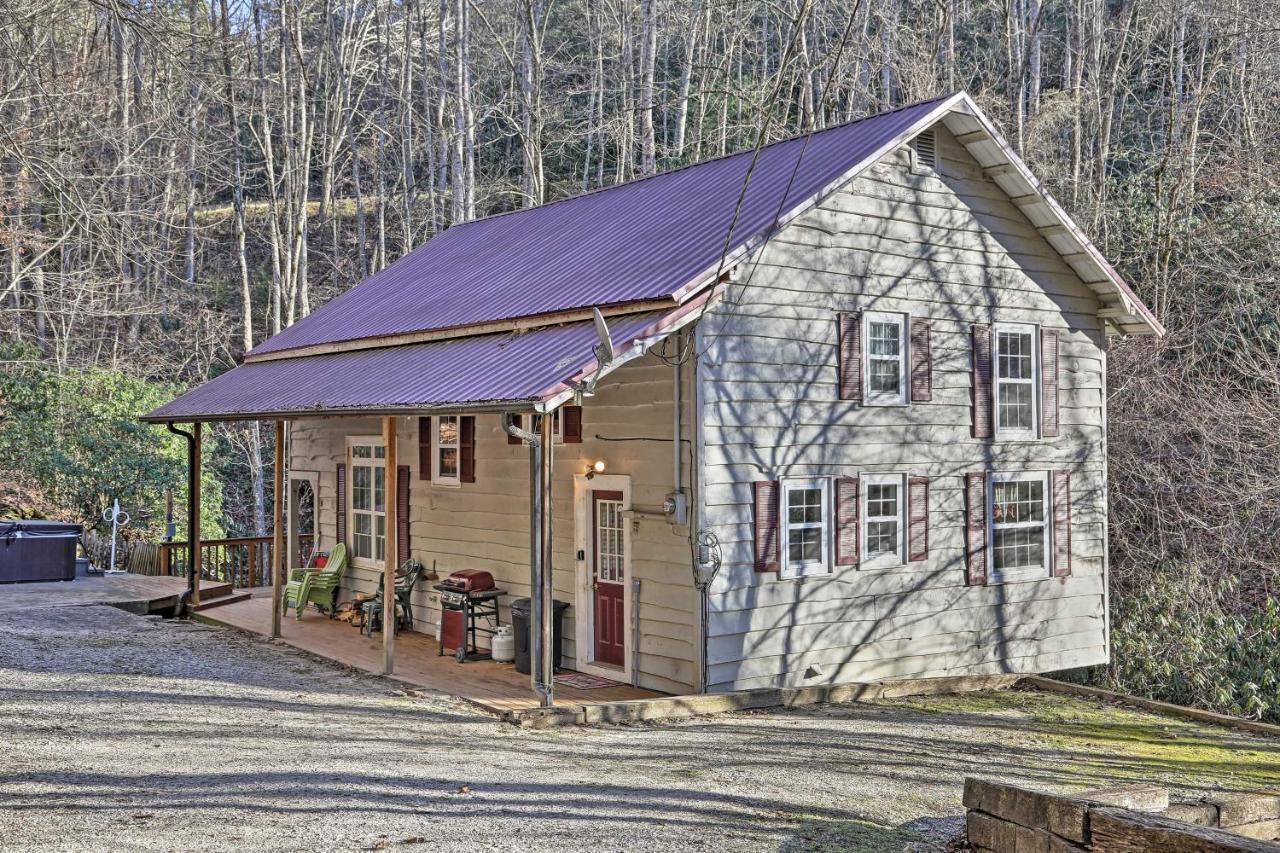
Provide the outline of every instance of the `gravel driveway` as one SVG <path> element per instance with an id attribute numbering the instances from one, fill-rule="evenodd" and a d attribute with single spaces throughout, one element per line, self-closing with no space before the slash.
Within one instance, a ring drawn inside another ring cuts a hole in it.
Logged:
<path id="1" fill-rule="evenodd" d="M 1000 775 L 1048 788 L 1081 787 L 1134 778 L 1161 778 L 1187 786 L 1280 784 L 1280 755 L 1264 740 L 1032 693 L 1009 693 L 728 715 L 663 725 L 534 731 L 511 728 L 441 694 L 407 694 L 394 682 L 356 672 L 234 631 L 141 618 L 104 606 L 0 613 L 0 848 L 51 850 L 341 850 L 386 848 L 468 850 L 934 850 L 959 825 L 961 781 L 966 774 Z"/>

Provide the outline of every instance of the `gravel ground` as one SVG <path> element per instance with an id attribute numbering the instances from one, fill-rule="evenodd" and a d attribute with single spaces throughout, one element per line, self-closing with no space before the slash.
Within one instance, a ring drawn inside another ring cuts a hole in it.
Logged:
<path id="1" fill-rule="evenodd" d="M 1047 788 L 1073 788 L 1137 778 L 1160 778 L 1185 787 L 1280 785 L 1280 758 L 1268 741 L 1035 693 L 1008 693 L 728 715 L 663 725 L 527 731 L 507 726 L 443 695 L 405 692 L 396 684 L 233 631 L 141 618 L 106 607 L 77 607 L 0 613 L 0 848 L 54 850 L 340 850 L 384 848 L 466 850 L 937 850 L 959 827 L 961 781 L 968 774 L 1000 776 Z"/>

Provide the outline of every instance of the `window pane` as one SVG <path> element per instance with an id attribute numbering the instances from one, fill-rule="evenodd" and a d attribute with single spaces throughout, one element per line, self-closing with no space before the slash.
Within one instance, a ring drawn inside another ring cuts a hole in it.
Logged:
<path id="1" fill-rule="evenodd" d="M 867 549 L 869 557 L 896 554 L 898 550 L 898 524 L 896 520 L 887 521 L 872 521 L 867 524 Z"/>
<path id="2" fill-rule="evenodd" d="M 385 516 L 375 516 L 375 554 L 374 559 L 382 561 L 385 557 Z"/>
<path id="3" fill-rule="evenodd" d="M 439 473 L 441 477 L 454 477 L 458 476 L 458 451 L 456 447 L 453 448 L 440 448 L 439 453 Z"/>
<path id="4" fill-rule="evenodd" d="M 1004 379 L 1032 379 L 1033 357 L 1033 348 L 1032 335 L 1028 332 L 1007 332 L 1001 331 L 998 336 L 998 377 Z"/>
<path id="5" fill-rule="evenodd" d="M 867 517 L 896 517 L 898 513 L 897 504 L 897 497 L 898 487 L 894 484 L 872 484 L 867 486 Z"/>
<path id="6" fill-rule="evenodd" d="M 891 356 L 896 358 L 900 352 L 900 341 L 899 334 L 901 326 L 897 323 L 871 321 L 869 325 L 869 355 Z"/>
<path id="7" fill-rule="evenodd" d="M 1044 519 L 1044 483 L 1040 480 L 1028 481 L 1000 482 L 993 483 L 992 515 L 995 525 L 1030 522 L 1042 523 Z"/>
<path id="8" fill-rule="evenodd" d="M 371 458 L 371 450 L 370 446 L 364 445 L 356 445 L 352 447 L 352 454 L 353 458 L 362 459 L 366 459 Z"/>
<path id="9" fill-rule="evenodd" d="M 373 449 L 374 458 L 382 459 L 385 458 L 385 447 L 381 446 L 378 446 Z"/>
<path id="10" fill-rule="evenodd" d="M 822 519 L 821 504 L 821 489 L 797 489 L 788 491 L 788 520 L 789 524 L 821 523 Z"/>
<path id="11" fill-rule="evenodd" d="M 377 512 L 385 512 L 385 468 L 373 468 L 374 482 L 373 488 L 374 508 Z"/>
<path id="12" fill-rule="evenodd" d="M 353 551 L 355 557 L 368 558 L 372 557 L 372 523 L 371 516 L 366 513 L 353 513 L 353 520 L 354 533 L 353 540 Z"/>
<path id="13" fill-rule="evenodd" d="M 998 570 L 1024 568 L 1042 568 L 1044 564 L 1044 528 L 1027 528 L 1001 529 L 997 528 L 994 532 L 993 546 L 994 568 Z"/>
<path id="14" fill-rule="evenodd" d="M 872 392 L 879 392 L 898 393 L 900 383 L 900 364 L 898 360 L 885 360 L 873 358 L 870 362 L 870 368 L 869 387 Z"/>
<path id="15" fill-rule="evenodd" d="M 371 468 L 362 465 L 352 467 L 352 506 L 354 510 L 370 510 L 372 506 L 371 481 Z"/>
<path id="16" fill-rule="evenodd" d="M 1031 384 L 1015 384 L 1001 383 L 999 387 L 998 412 L 1000 429 L 1019 430 L 1031 430 L 1034 426 L 1034 390 Z"/>
<path id="17" fill-rule="evenodd" d="M 438 442 L 441 445 L 456 445 L 458 442 L 458 423 L 456 417 L 441 417 L 439 425 Z"/>
<path id="18" fill-rule="evenodd" d="M 820 562 L 822 558 L 822 551 L 821 542 L 822 532 L 821 528 L 802 528 L 789 531 L 788 557 L 790 562 L 795 563 Z"/>

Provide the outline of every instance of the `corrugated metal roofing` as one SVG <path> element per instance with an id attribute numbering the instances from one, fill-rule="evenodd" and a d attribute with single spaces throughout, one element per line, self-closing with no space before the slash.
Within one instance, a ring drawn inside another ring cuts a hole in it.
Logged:
<path id="1" fill-rule="evenodd" d="M 236 419 L 317 411 L 332 412 L 388 411 L 531 401 L 593 361 L 592 349 L 598 340 L 593 324 L 589 321 L 541 328 L 521 333 L 500 333 L 381 348 L 245 363 L 145 415 L 146 421 Z M 638 338 L 652 334 L 663 315 L 657 311 L 613 319 L 610 332 L 616 351 L 623 352 Z"/>
<path id="2" fill-rule="evenodd" d="M 567 310 L 668 297 L 718 265 L 753 154 L 748 151 L 536 207 L 455 225 L 254 349 L 254 355 L 319 344 L 455 327 Z M 778 214 L 804 202 L 936 108 L 943 99 L 935 99 L 823 131 L 762 147 L 728 245 L 731 251 L 768 232 Z"/>

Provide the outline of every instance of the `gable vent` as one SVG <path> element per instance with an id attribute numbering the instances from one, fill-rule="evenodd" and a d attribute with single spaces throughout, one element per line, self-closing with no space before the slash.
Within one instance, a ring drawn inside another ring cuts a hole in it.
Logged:
<path id="1" fill-rule="evenodd" d="M 936 169 L 937 164 L 936 141 L 935 131 L 931 129 L 922 132 L 915 137 L 911 144 L 914 151 L 917 165 L 931 169 Z"/>

